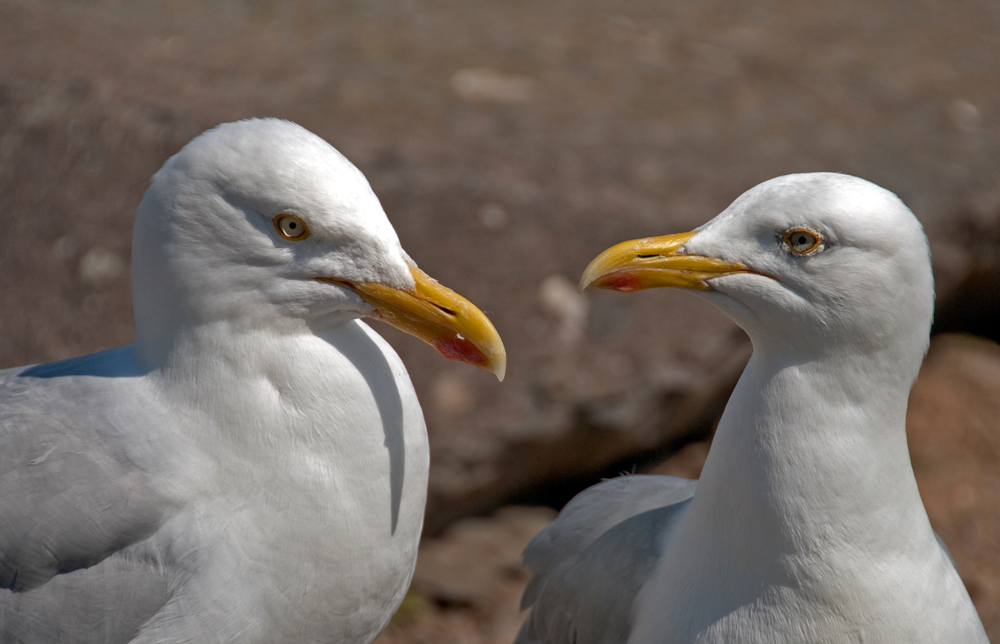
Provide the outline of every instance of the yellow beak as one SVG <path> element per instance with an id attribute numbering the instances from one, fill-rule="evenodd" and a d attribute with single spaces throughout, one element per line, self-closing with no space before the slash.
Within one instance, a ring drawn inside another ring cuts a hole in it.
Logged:
<path id="1" fill-rule="evenodd" d="M 628 241 L 615 245 L 599 255 L 588 265 L 581 278 L 579 285 L 581 291 L 591 286 L 626 292 L 657 287 L 675 287 L 704 290 L 712 289 L 706 280 L 736 273 L 756 272 L 742 264 L 705 256 L 684 254 L 676 251 L 697 233 L 694 232 Z"/>
<path id="2" fill-rule="evenodd" d="M 488 318 L 471 302 L 438 282 L 416 267 L 410 268 L 415 284 L 414 291 L 402 290 L 374 282 L 354 283 L 332 278 L 316 278 L 321 281 L 333 283 L 353 290 L 376 310 L 368 316 L 381 320 L 432 345 L 446 358 L 469 363 L 491 371 L 502 381 L 505 375 L 506 355 L 501 338 Z"/>

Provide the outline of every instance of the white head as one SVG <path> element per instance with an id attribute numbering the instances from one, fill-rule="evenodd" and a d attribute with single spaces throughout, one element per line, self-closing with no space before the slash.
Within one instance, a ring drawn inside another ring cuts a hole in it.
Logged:
<path id="1" fill-rule="evenodd" d="M 139 207 L 133 235 L 133 287 L 137 348 L 144 359 L 156 363 L 168 352 L 182 328 L 219 323 L 234 331 L 264 329 L 280 333 L 323 332 L 364 314 L 391 322 L 416 299 L 441 314 L 469 311 L 472 320 L 423 320 L 402 327 L 443 349 L 472 337 L 475 347 L 462 346 L 448 357 L 468 358 L 477 349 L 487 360 L 470 360 L 484 366 L 497 360 L 499 337 L 477 308 L 424 275 L 405 253 L 378 200 L 361 172 L 324 140 L 293 123 L 275 119 L 256 119 L 222 125 L 197 137 L 174 156 L 156 174 Z M 442 289 L 430 303 L 423 287 Z"/>
<path id="2" fill-rule="evenodd" d="M 590 264 L 581 283 L 626 291 L 661 286 L 690 287 L 721 308 L 750 335 L 757 352 L 790 351 L 807 360 L 834 350 L 840 354 L 873 354 L 888 349 L 908 355 L 913 378 L 927 345 L 933 310 L 933 280 L 926 237 L 917 219 L 895 195 L 863 179 L 834 173 L 787 175 L 765 182 L 746 192 L 721 214 L 692 233 L 627 242 L 609 249 Z"/>

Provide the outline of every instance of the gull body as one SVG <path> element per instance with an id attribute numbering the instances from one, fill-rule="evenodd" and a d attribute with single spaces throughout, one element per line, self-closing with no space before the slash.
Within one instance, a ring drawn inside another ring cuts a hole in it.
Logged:
<path id="1" fill-rule="evenodd" d="M 406 591 L 414 565 L 426 498 L 428 447 L 422 412 L 404 366 L 390 346 L 358 318 L 380 316 L 430 341 L 478 355 L 503 353 L 492 327 L 471 304 L 426 277 L 408 258 L 363 175 L 326 142 L 294 124 L 267 118 L 223 125 L 192 141 L 156 174 L 139 208 L 132 242 L 136 344 L 58 363 L 0 371 L 0 587 L 0 641 L 21 643 L 370 642 L 386 624 Z M 416 311 L 421 306 L 472 314 L 439 324 Z M 484 336 L 477 349 L 460 338 Z"/>
<path id="2" fill-rule="evenodd" d="M 720 420 L 701 478 L 697 483 L 671 477 L 626 477 L 603 483 L 580 494 L 526 550 L 525 563 L 536 572 L 523 600 L 533 610 L 520 635 L 519 642 L 746 643 L 986 643 L 985 632 L 944 544 L 934 534 L 919 495 L 906 446 L 905 417 L 908 395 L 928 345 L 934 294 L 927 241 L 919 222 L 893 194 L 858 178 L 819 172 L 775 178 L 747 192 L 718 217 L 691 233 L 622 243 L 596 258 L 580 283 L 628 291 L 659 286 L 686 287 L 719 307 L 749 334 L 755 350 Z"/>

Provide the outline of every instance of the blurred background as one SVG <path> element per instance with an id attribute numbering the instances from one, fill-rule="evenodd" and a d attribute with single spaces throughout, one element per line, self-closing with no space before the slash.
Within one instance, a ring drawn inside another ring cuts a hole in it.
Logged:
<path id="1" fill-rule="evenodd" d="M 820 4 L 776 0 L 584 0 L 471 3 L 457 0 L 213 1 L 0 0 L 0 368 L 56 360 L 132 342 L 129 274 L 131 222 L 151 174 L 193 136 L 219 123 L 259 115 L 294 120 L 333 143 L 366 174 L 410 255 L 429 273 L 478 304 L 495 321 L 509 352 L 507 381 L 442 359 L 420 342 L 376 323 L 407 363 L 426 413 L 433 450 L 425 538 L 412 591 L 380 643 L 510 643 L 523 617 L 516 604 L 527 575 L 518 566 L 520 550 L 575 492 L 619 471 L 653 471 L 697 478 L 717 418 L 751 351 L 745 336 L 717 311 L 683 292 L 576 293 L 575 283 L 590 258 L 624 239 L 685 231 L 708 220 L 746 189 L 777 174 L 823 170 L 858 174 L 895 192 L 916 212 L 930 236 L 938 291 L 936 336 L 911 399 L 909 430 L 914 467 L 935 529 L 945 538 L 992 638 L 1000 642 L 1000 376 L 1000 199 L 1000 5 L 994 0 L 834 0 Z"/>

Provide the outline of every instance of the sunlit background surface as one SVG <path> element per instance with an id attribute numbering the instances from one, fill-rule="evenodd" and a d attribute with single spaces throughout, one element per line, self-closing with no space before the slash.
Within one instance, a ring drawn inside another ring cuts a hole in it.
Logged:
<path id="1" fill-rule="evenodd" d="M 682 292 L 576 294 L 575 283 L 587 261 L 609 245 L 630 238 L 684 231 L 705 222 L 747 188 L 781 173 L 826 170 L 860 175 L 898 193 L 923 221 L 931 239 L 938 289 L 938 331 L 1000 337 L 1000 4 L 987 0 L 798 3 L 784 0 L 632 0 L 472 3 L 448 0 L 327 2 L 223 1 L 223 2 L 0 1 L 0 368 L 59 359 L 132 342 L 129 274 L 131 219 L 151 174 L 189 139 L 215 124 L 252 116 L 276 116 L 296 121 L 330 141 L 366 173 L 408 252 L 424 269 L 478 304 L 493 319 L 509 350 L 508 379 L 500 386 L 491 375 L 445 361 L 420 342 L 377 324 L 404 358 L 425 407 L 433 454 L 426 536 L 413 589 L 383 642 L 510 642 L 519 625 L 517 598 L 526 576 L 517 566 L 520 549 L 562 503 L 582 488 L 625 469 L 698 476 L 714 423 L 751 349 L 742 333 L 716 311 Z M 912 399 L 910 425 L 914 466 L 934 526 L 948 543 L 994 642 L 1000 636 L 1000 346 L 986 340 L 943 334 L 935 340 Z"/>

